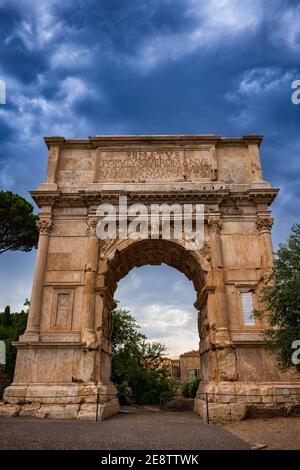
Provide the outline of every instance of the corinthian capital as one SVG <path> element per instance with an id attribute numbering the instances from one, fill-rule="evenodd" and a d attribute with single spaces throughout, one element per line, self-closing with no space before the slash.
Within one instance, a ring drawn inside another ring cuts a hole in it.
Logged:
<path id="1" fill-rule="evenodd" d="M 87 234 L 92 236 L 95 235 L 96 235 L 96 229 L 98 221 L 97 219 L 88 219 L 87 224 Z"/>
<path id="2" fill-rule="evenodd" d="M 272 217 L 259 217 L 258 215 L 256 222 L 257 228 L 261 234 L 262 233 L 271 232 L 272 226 L 274 221 Z"/>
<path id="3" fill-rule="evenodd" d="M 51 230 L 52 226 L 53 225 L 51 220 L 47 219 L 39 219 L 36 223 L 38 229 L 40 234 L 49 234 Z"/>
<path id="4" fill-rule="evenodd" d="M 210 232 L 215 233 L 220 233 L 220 232 L 222 225 L 222 221 L 220 217 L 218 216 L 212 216 L 208 218 L 208 224 L 210 231 Z"/>

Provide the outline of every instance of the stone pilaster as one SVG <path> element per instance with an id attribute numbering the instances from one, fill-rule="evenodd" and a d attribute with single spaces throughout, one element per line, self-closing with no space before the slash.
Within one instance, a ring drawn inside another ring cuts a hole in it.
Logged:
<path id="1" fill-rule="evenodd" d="M 39 230 L 39 237 L 35 268 L 29 314 L 26 332 L 20 337 L 20 341 L 24 341 L 33 340 L 38 341 L 39 337 L 41 313 L 43 290 L 44 277 L 47 261 L 49 237 L 52 226 L 52 221 L 49 219 L 37 221 L 37 226 Z"/>
<path id="2" fill-rule="evenodd" d="M 94 313 L 95 307 L 95 283 L 98 259 L 99 244 L 99 240 L 96 233 L 97 220 L 92 219 L 88 221 L 88 227 L 87 232 L 88 236 L 87 261 L 85 269 L 82 317 L 82 340 L 88 344 L 95 342 L 95 317 Z"/>
<path id="3" fill-rule="evenodd" d="M 228 310 L 225 286 L 225 276 L 224 272 L 222 250 L 220 236 L 220 232 L 222 225 L 221 217 L 218 214 L 208 217 L 209 234 L 210 240 L 211 254 L 212 284 L 216 287 L 213 294 L 214 298 L 214 305 L 216 324 L 216 343 L 226 344 L 230 343 L 228 328 Z"/>
<path id="4" fill-rule="evenodd" d="M 56 173 L 58 164 L 59 154 L 60 147 L 57 145 L 50 147 L 48 162 L 47 174 L 46 179 L 46 184 L 55 184 Z"/>
<path id="5" fill-rule="evenodd" d="M 248 137 L 246 140 L 248 146 L 249 154 L 248 163 L 252 182 L 254 183 L 263 181 L 263 178 L 261 165 L 259 152 L 259 148 L 257 144 L 257 142 L 251 142 Z"/>
<path id="6" fill-rule="evenodd" d="M 228 315 L 228 305 L 225 280 L 225 276 L 222 249 L 220 234 L 222 223 L 220 214 L 216 213 L 208 217 L 208 221 L 211 252 L 211 267 L 212 275 L 211 282 L 214 287 L 213 292 L 209 295 L 213 297 L 212 306 L 208 298 L 208 308 L 214 310 L 215 326 L 210 333 L 210 360 L 211 364 L 210 379 L 217 379 L 225 382 L 237 380 L 238 375 L 235 349 L 233 348 L 229 332 Z"/>

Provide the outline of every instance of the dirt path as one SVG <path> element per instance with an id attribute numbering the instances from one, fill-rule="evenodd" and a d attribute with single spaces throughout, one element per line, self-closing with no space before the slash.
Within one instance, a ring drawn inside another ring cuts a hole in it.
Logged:
<path id="1" fill-rule="evenodd" d="M 266 449 L 289 450 L 300 450 L 300 417 L 290 417 L 286 418 L 260 419 L 251 419 L 225 425 L 221 427 L 234 434 L 247 442 L 251 445 L 258 444 L 267 444 Z"/>

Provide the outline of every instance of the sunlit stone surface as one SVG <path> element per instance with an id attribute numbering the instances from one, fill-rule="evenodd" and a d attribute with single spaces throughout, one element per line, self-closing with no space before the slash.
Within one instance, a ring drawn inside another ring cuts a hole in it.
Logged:
<path id="1" fill-rule="evenodd" d="M 6 404 L 0 406 L 0 415 L 15 415 L 64 418 L 95 419 L 97 395 L 99 419 L 105 419 L 119 411 L 115 388 L 111 381 L 111 311 L 115 306 L 113 297 L 119 280 L 136 266 L 165 263 L 176 268 L 192 280 L 197 294 L 195 305 L 198 315 L 202 379 L 195 402 L 195 411 L 206 418 L 205 392 L 207 394 L 212 421 L 243 419 L 250 408 L 283 408 L 290 411 L 297 400 L 293 394 L 300 388 L 299 376 L 295 373 L 280 373 L 274 358 L 266 349 L 260 332 L 266 325 L 259 319 L 245 321 L 240 294 L 251 293 L 247 298 L 256 308 L 258 295 L 272 266 L 271 218 L 269 207 L 278 192 L 262 176 L 259 152 L 261 136 L 245 136 L 241 138 L 227 138 L 212 135 L 140 136 L 91 137 L 85 140 L 66 140 L 62 137 L 45 138 L 49 153 L 47 180 L 31 193 L 40 208 L 40 236 L 27 330 L 16 344 L 18 351 L 14 382 L 5 391 Z M 96 208 L 103 202 L 118 204 L 119 195 L 127 196 L 128 204 L 141 203 L 148 205 L 155 203 L 205 204 L 205 244 L 200 250 L 187 250 L 183 241 L 152 239 L 99 241 L 96 232 Z"/>

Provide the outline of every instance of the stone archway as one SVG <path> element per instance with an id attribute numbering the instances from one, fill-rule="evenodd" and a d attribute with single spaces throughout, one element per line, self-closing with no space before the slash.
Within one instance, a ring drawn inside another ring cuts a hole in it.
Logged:
<path id="1" fill-rule="evenodd" d="M 102 338 L 109 346 L 101 351 L 102 357 L 99 362 L 106 364 L 106 369 L 101 371 L 100 378 L 101 382 L 105 382 L 110 381 L 111 372 L 110 368 L 111 362 L 111 357 L 110 340 L 112 329 L 110 314 L 111 310 L 116 307 L 114 300 L 114 295 L 119 281 L 127 275 L 134 267 L 138 267 L 146 265 L 156 265 L 165 264 L 176 269 L 185 275 L 193 284 L 198 300 L 195 304 L 199 309 L 199 299 L 202 298 L 203 305 L 206 304 L 207 278 L 207 274 L 210 269 L 209 265 L 204 256 L 201 252 L 194 252 L 186 250 L 183 244 L 174 241 L 162 240 L 154 240 L 149 239 L 136 241 L 131 240 L 117 241 L 107 244 L 103 250 L 100 259 L 98 267 L 98 272 L 95 278 L 95 291 L 97 306 L 95 307 L 103 311 L 101 328 Z M 199 323 L 203 322 L 199 310 Z"/>
<path id="2" fill-rule="evenodd" d="M 46 182 L 31 193 L 40 209 L 39 230 L 40 234 L 27 329 L 16 344 L 18 350 L 14 381 L 5 391 L 5 400 L 11 404 L 17 403 L 20 414 L 40 416 L 94 418 L 96 397 L 100 397 L 100 414 L 103 419 L 119 411 L 115 390 L 111 380 L 111 322 L 110 313 L 114 306 L 113 295 L 118 281 L 134 266 L 163 262 L 177 268 L 193 281 L 197 295 L 195 306 L 198 311 L 202 379 L 195 402 L 195 411 L 206 416 L 205 396 L 209 398 L 211 419 L 217 421 L 243 418 L 250 408 L 288 407 L 295 402 L 294 392 L 300 388 L 299 374 L 280 372 L 273 356 L 267 350 L 261 333 L 266 324 L 251 316 L 252 307 L 257 305 L 259 292 L 272 266 L 271 218 L 269 207 L 278 191 L 262 178 L 259 153 L 262 136 L 247 136 L 232 139 L 211 135 L 177 136 L 98 136 L 83 140 L 66 140 L 62 137 L 46 138 L 49 154 Z M 156 204 L 167 203 L 199 203 L 205 205 L 204 222 L 205 245 L 195 251 L 188 250 L 177 241 L 155 240 L 117 240 L 107 243 L 100 242 L 96 234 L 97 208 L 102 202 L 117 205 L 120 195 L 126 195 L 131 203 Z"/>

